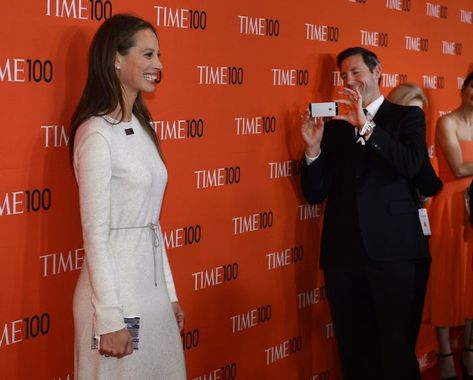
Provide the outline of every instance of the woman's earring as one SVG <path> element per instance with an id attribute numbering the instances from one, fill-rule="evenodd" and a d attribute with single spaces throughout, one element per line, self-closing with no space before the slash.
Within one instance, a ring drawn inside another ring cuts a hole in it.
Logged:
<path id="1" fill-rule="evenodd" d="M 120 68 L 118 64 L 115 64 L 115 69 L 117 70 L 121 69 Z"/>

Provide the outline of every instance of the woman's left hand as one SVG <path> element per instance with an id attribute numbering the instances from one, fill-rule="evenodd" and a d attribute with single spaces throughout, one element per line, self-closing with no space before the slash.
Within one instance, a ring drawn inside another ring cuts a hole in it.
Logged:
<path id="1" fill-rule="evenodd" d="M 173 310 L 180 332 L 182 332 L 184 327 L 184 313 L 178 301 L 171 303 Z"/>

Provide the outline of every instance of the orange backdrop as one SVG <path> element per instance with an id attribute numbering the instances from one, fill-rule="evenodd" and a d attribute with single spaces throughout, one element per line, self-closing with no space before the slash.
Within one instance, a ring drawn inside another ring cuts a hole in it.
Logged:
<path id="1" fill-rule="evenodd" d="M 79 219 L 77 189 L 68 159 L 69 121 L 85 81 L 87 48 L 100 22 L 116 13 L 129 12 L 149 20 L 157 27 L 164 68 L 156 93 L 146 96 L 164 152 L 170 175 L 161 220 L 180 301 L 187 315 L 183 338 L 189 379 L 304 379 L 319 380 L 340 379 L 332 324 L 327 305 L 323 277 L 318 265 L 318 250 L 323 207 L 306 205 L 299 187 L 300 161 L 304 148 L 299 132 L 301 115 L 309 102 L 333 100 L 340 82 L 334 55 L 346 47 L 360 45 L 375 51 L 383 63 L 382 93 L 406 80 L 421 84 L 430 99 L 428 141 L 432 145 L 435 120 L 459 104 L 459 87 L 472 63 L 473 4 L 468 0 L 444 0 L 440 3 L 412 0 L 386 0 L 210 1 L 41 0 L 1 2 L 0 102 L 3 116 L 0 129 L 0 379 L 73 379 L 73 328 L 71 303 L 74 286 L 84 255 Z M 435 340 L 426 313 L 417 350 L 422 369 L 434 364 Z"/>

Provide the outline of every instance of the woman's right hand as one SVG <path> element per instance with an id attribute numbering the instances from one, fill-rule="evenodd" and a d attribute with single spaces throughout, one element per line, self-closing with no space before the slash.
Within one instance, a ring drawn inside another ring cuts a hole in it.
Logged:
<path id="1" fill-rule="evenodd" d="M 320 155 L 320 145 L 323 137 L 324 127 L 324 122 L 323 118 L 319 117 L 314 118 L 310 117 L 308 111 L 303 120 L 301 128 L 301 133 L 304 140 L 307 146 L 306 149 L 306 154 L 310 157 L 314 157 Z"/>
<path id="2" fill-rule="evenodd" d="M 99 351 L 101 355 L 114 357 L 118 358 L 122 358 L 123 356 L 131 354 L 133 351 L 132 342 L 132 338 L 127 328 L 122 329 L 114 332 L 100 335 L 100 349 Z"/>

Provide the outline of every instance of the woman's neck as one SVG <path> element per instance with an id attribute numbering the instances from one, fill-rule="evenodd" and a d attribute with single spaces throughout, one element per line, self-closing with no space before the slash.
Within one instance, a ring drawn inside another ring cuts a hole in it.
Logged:
<path id="1" fill-rule="evenodd" d="M 473 107 L 472 107 L 468 105 L 462 105 L 459 109 L 460 118 L 468 125 L 473 127 Z"/>
<path id="2" fill-rule="evenodd" d="M 121 120 L 127 122 L 131 121 L 132 117 L 133 107 L 134 102 L 136 99 L 136 94 L 131 100 L 124 91 L 123 96 L 124 109 L 123 112 L 119 104 L 116 109 L 112 112 L 110 116 L 114 119 L 117 120 Z"/>

